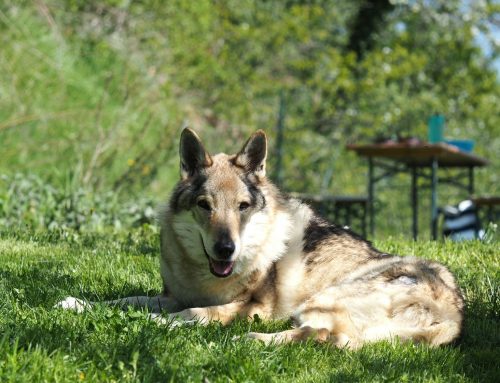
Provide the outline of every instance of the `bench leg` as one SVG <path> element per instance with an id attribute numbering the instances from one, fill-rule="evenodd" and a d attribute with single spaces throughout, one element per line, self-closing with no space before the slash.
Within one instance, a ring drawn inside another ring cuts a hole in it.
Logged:
<path id="1" fill-rule="evenodd" d="M 437 196 L 438 174 L 437 176 L 438 168 L 438 163 L 437 158 L 434 157 L 432 160 L 431 175 L 431 238 L 436 241 L 437 237 L 437 220 L 438 216 L 437 205 Z"/>
<path id="2" fill-rule="evenodd" d="M 412 186 L 411 184 L 412 190 L 411 196 L 412 214 L 412 227 L 413 239 L 416 240 L 418 236 L 418 179 L 417 168 L 413 166 L 412 171 Z"/>

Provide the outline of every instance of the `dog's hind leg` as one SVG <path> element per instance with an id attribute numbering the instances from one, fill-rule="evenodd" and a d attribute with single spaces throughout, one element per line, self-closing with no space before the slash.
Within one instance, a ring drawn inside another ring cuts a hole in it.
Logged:
<path id="1" fill-rule="evenodd" d="M 424 328 L 415 328 L 400 326 L 393 326 L 390 330 L 386 328 L 373 329 L 372 334 L 365 339 L 360 339 L 357 337 L 352 337 L 345 333 L 340 331 L 329 330 L 325 328 L 314 328 L 307 326 L 275 333 L 259 333 L 251 332 L 246 335 L 248 338 L 262 341 L 266 344 L 275 344 L 305 341 L 310 340 L 321 342 L 328 342 L 333 344 L 338 347 L 345 347 L 351 349 L 357 349 L 367 341 L 373 341 L 385 339 L 395 339 L 408 340 L 427 343 L 432 346 L 449 343 L 455 336 L 457 330 L 456 323 L 452 321 L 446 322 Z"/>
<path id="2" fill-rule="evenodd" d="M 352 323 L 349 318 L 338 315 L 332 322 L 334 322 L 333 329 L 322 327 L 320 323 L 306 322 L 298 328 L 275 333 L 260 333 L 250 332 L 245 336 L 248 338 L 262 341 L 267 344 L 274 343 L 283 343 L 298 342 L 310 340 L 321 342 L 328 342 L 333 344 L 338 347 L 346 347 L 351 349 L 355 349 L 361 346 L 357 332 L 353 329 Z M 324 324 L 332 328 L 331 324 Z"/>
<path id="3" fill-rule="evenodd" d="M 294 322 L 300 327 L 293 329 L 275 333 L 252 333 L 247 334 L 247 338 L 260 340 L 267 344 L 272 343 L 285 343 L 311 340 L 332 343 L 338 347 L 347 347 L 353 349 L 357 348 L 361 345 L 359 341 L 359 334 L 351 319 L 348 311 L 342 305 L 333 305 L 327 308 L 316 306 L 303 306 L 293 317 Z"/>

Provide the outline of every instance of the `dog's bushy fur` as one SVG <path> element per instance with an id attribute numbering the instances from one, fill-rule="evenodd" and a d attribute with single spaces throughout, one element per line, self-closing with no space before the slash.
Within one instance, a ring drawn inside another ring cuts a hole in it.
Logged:
<path id="1" fill-rule="evenodd" d="M 265 133 L 258 130 L 236 155 L 219 154 L 211 156 L 193 131 L 184 129 L 180 142 L 181 179 L 172 193 L 169 204 L 160 214 L 161 234 L 161 273 L 164 284 L 164 294 L 156 298 L 131 297 L 119 302 L 147 305 L 155 311 L 167 310 L 172 318 L 187 320 L 195 319 L 203 323 L 214 320 L 227 324 L 236 317 L 259 317 L 266 319 L 293 318 L 294 329 L 273 334 L 249 333 L 248 337 L 267 341 L 287 342 L 312 338 L 355 349 L 366 342 L 395 337 L 437 345 L 450 343 L 460 335 L 463 319 L 463 299 L 452 274 L 440 263 L 412 257 L 401 257 L 383 253 L 351 231 L 327 222 L 316 215 L 306 204 L 281 194 L 265 175 L 267 144 Z"/>

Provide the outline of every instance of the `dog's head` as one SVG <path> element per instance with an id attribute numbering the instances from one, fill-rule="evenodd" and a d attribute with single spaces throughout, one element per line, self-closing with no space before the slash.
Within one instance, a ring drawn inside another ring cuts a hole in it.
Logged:
<path id="1" fill-rule="evenodd" d="M 265 164 L 267 152 L 267 142 L 265 133 L 261 129 L 252 135 L 236 155 L 227 155 L 223 153 L 211 156 L 206 150 L 195 132 L 187 128 L 182 131 L 180 142 L 180 165 L 181 179 L 173 193 L 170 204 L 170 208 L 174 215 L 174 229 L 180 237 L 184 246 L 190 248 L 189 257 L 206 257 L 212 274 L 221 278 L 231 275 L 242 249 L 242 235 L 251 217 L 266 208 L 266 201 L 262 188 L 265 183 Z"/>

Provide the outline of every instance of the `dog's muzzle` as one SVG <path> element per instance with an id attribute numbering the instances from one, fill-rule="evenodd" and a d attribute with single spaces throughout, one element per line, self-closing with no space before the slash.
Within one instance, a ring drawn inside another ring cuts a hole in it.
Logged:
<path id="1" fill-rule="evenodd" d="M 234 242 L 230 239 L 225 239 L 223 240 L 217 241 L 214 245 L 214 251 L 217 256 L 222 260 L 226 260 L 230 259 L 233 254 L 235 250 L 235 246 Z"/>
<path id="2" fill-rule="evenodd" d="M 208 260 L 211 273 L 215 276 L 219 278 L 224 278 L 228 277 L 232 274 L 234 265 L 234 261 L 224 260 L 216 260 L 211 257 L 206 250 L 205 245 L 201 236 L 200 237 L 201 241 L 204 252 Z M 224 258 L 230 258 L 234 252 L 235 246 L 234 242 L 230 241 L 221 241 L 214 244 L 214 249 L 217 255 L 219 255 Z"/>

